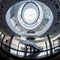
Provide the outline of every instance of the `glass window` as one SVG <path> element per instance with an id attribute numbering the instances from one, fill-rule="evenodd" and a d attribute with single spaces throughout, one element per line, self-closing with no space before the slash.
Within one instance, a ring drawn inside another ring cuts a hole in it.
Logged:
<path id="1" fill-rule="evenodd" d="M 46 46 L 45 42 L 39 42 L 35 44 L 38 46 L 44 47 L 43 48 L 43 50 L 46 50 Z"/>
<path id="2" fill-rule="evenodd" d="M 41 57 L 47 54 L 45 53 L 47 52 L 41 52 L 38 56 L 38 57 L 42 56 Z"/>
<path id="3" fill-rule="evenodd" d="M 6 35 L 3 41 L 4 44 L 9 45 L 10 43 L 10 41 L 11 37 L 7 35 Z"/>
<path id="4" fill-rule="evenodd" d="M 18 52 L 18 56 L 23 57 L 24 56 L 24 52 Z"/>
<path id="5" fill-rule="evenodd" d="M 59 46 L 59 40 L 55 40 L 54 39 L 53 44 L 54 47 Z"/>
<path id="6" fill-rule="evenodd" d="M 1 39 L 3 39 L 4 35 L 3 33 L 1 36 Z"/>
<path id="7" fill-rule="evenodd" d="M 18 47 L 19 41 L 14 39 L 13 38 L 11 45 L 12 48 L 17 49 L 18 49 Z"/>
<path id="8" fill-rule="evenodd" d="M 0 36 L 2 32 L 0 30 Z"/>
<path id="9" fill-rule="evenodd" d="M 19 44 L 19 50 L 25 51 L 25 45 L 21 44 Z"/>
<path id="10" fill-rule="evenodd" d="M 58 40 L 54 40 L 53 43 L 53 47 L 56 47 L 56 48 L 53 49 L 53 52 L 59 51 L 60 49 L 60 47 L 58 47 L 56 46 L 59 46 L 59 40 L 57 39 Z"/>
<path id="11" fill-rule="evenodd" d="M 13 55 L 17 55 L 17 51 L 12 49 L 10 49 L 10 53 L 15 54 Z"/>

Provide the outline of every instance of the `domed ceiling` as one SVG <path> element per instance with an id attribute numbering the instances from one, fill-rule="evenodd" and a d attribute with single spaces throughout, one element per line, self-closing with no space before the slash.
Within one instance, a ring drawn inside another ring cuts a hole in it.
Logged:
<path id="1" fill-rule="evenodd" d="M 34 36 L 40 36 L 44 34 L 51 26 L 53 22 L 54 18 L 54 16 L 52 10 L 49 8 L 51 7 L 49 7 L 45 4 L 41 2 L 32 0 L 33 1 L 22 1 L 15 4 L 9 8 L 6 14 L 6 21 L 8 25 L 11 29 L 13 31 L 17 34 L 20 35 Z"/>

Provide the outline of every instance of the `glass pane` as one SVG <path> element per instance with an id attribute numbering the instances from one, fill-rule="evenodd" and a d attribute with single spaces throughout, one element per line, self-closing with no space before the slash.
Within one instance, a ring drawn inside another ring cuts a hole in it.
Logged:
<path id="1" fill-rule="evenodd" d="M 17 51 L 12 49 L 10 49 L 10 53 L 15 54 L 13 55 L 17 55 Z"/>
<path id="2" fill-rule="evenodd" d="M 24 56 L 24 52 L 18 52 L 18 56 L 23 57 Z"/>
<path id="3" fill-rule="evenodd" d="M 19 41 L 14 39 L 13 38 L 11 45 L 12 48 L 17 49 L 18 49 L 18 47 Z"/>

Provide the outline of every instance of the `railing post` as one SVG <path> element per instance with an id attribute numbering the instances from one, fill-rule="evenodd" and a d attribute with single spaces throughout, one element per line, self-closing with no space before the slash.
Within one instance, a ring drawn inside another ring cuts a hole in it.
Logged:
<path id="1" fill-rule="evenodd" d="M 2 48 L 2 44 L 5 37 L 5 33 L 4 35 L 1 42 L 1 46 Z"/>
<path id="2" fill-rule="evenodd" d="M 9 47 L 9 52 L 10 54 L 10 49 L 11 43 L 13 39 L 14 35 L 12 35 L 10 40 Z"/>
<path id="3" fill-rule="evenodd" d="M 24 57 L 27 57 L 27 45 L 25 45 L 25 52 Z"/>
<path id="4" fill-rule="evenodd" d="M 47 41 L 45 41 L 46 46 L 46 50 L 48 49 L 47 45 Z M 48 57 L 48 51 L 46 51 L 47 54 Z"/>
<path id="5" fill-rule="evenodd" d="M 49 41 L 50 49 L 50 54 L 53 54 L 52 49 L 52 45 L 51 40 L 49 35 L 47 35 L 48 41 Z"/>

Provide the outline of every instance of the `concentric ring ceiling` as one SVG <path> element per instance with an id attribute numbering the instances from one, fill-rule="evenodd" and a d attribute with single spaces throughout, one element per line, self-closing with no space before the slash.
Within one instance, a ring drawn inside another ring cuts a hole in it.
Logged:
<path id="1" fill-rule="evenodd" d="M 6 14 L 6 21 L 8 25 L 11 29 L 13 31 L 17 34 L 20 35 L 34 36 L 40 36 L 44 34 L 50 27 L 52 25 L 53 19 L 53 14 L 50 8 L 45 4 L 41 2 L 35 1 L 23 1 L 19 2 L 15 4 L 9 8 Z"/>

